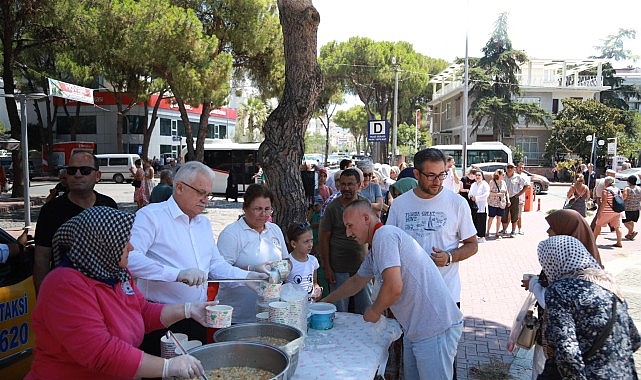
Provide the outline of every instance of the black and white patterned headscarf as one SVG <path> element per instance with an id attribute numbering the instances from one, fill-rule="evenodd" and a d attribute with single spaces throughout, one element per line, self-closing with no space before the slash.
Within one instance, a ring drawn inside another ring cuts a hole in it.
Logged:
<path id="1" fill-rule="evenodd" d="M 622 300 L 624 299 L 623 294 L 617 285 L 615 279 L 608 273 L 603 270 L 581 241 L 569 235 L 555 235 L 539 243 L 538 248 L 538 256 L 540 264 L 550 283 L 566 278 L 573 278 L 588 281 L 596 284 L 614 293 Z"/>
<path id="2" fill-rule="evenodd" d="M 76 270 L 93 279 L 111 284 L 121 281 L 126 281 L 130 279 L 130 275 L 124 268 L 120 268 L 119 264 L 123 249 L 129 239 L 135 216 L 134 214 L 125 213 L 111 207 L 100 206 L 88 208 L 62 225 L 54 235 L 52 248 L 55 266 L 59 265 L 63 260 Z"/>

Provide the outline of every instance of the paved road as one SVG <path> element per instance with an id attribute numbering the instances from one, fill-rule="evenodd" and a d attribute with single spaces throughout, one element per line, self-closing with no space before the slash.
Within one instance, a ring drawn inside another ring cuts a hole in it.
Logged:
<path id="1" fill-rule="evenodd" d="M 461 307 L 465 317 L 465 330 L 459 345 L 458 360 L 458 378 L 462 380 L 471 379 L 497 379 L 496 375 L 476 375 L 481 370 L 487 369 L 489 365 L 509 371 L 513 379 L 531 379 L 531 361 L 526 350 L 516 357 L 505 349 L 514 316 L 526 293 L 520 286 L 520 280 L 523 273 L 537 273 L 540 269 L 536 255 L 536 245 L 547 237 L 546 231 L 548 227 L 544 219 L 548 210 L 561 208 L 568 186 L 553 186 L 546 195 L 541 196 L 541 211 L 526 212 L 523 217 L 523 227 L 525 234 L 512 239 L 504 239 L 480 244 L 479 252 L 461 265 L 462 291 Z M 606 269 L 614 273 L 625 291 L 631 312 L 638 326 L 641 327 L 641 290 L 637 283 L 641 275 L 641 239 L 632 242 L 624 241 L 624 247 L 615 249 L 609 246 L 614 242 L 614 233 L 604 232 L 597 240 Z M 214 198 L 206 212 L 211 221 L 214 233 L 218 235 L 226 225 L 236 220 L 241 213 L 242 203 L 227 202 L 221 198 Z M 134 212 L 136 206 L 131 202 L 133 191 L 131 186 L 102 183 L 96 189 L 113 197 L 123 209 Z M 0 227 L 7 229 L 18 229 L 22 227 L 22 209 L 0 214 Z M 641 351 L 635 355 L 637 372 L 641 373 Z M 38 207 L 33 207 L 32 220 L 37 221 Z M 46 190 L 52 184 L 42 184 L 42 190 Z M 33 186 L 32 193 L 38 193 Z M 535 211 L 538 204 L 535 200 Z"/>

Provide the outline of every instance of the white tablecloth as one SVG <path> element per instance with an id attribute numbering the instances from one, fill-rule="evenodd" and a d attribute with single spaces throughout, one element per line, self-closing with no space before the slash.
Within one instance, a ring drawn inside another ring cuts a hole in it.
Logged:
<path id="1" fill-rule="evenodd" d="M 304 348 L 300 351 L 298 365 L 293 379 L 313 380 L 318 379 L 351 379 L 366 380 L 373 379 L 379 369 L 384 370 L 388 356 L 388 348 L 390 344 L 401 336 L 401 328 L 396 320 L 386 319 L 386 323 L 373 324 L 364 321 L 362 315 L 337 312 L 333 328 L 329 330 L 317 330 L 309 329 Z"/>

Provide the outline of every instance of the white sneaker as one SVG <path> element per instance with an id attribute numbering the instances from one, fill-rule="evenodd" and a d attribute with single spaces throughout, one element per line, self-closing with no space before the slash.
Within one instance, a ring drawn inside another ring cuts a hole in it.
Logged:
<path id="1" fill-rule="evenodd" d="M 477 242 L 480 243 L 485 243 L 486 241 L 487 240 L 483 237 L 481 237 L 477 239 Z"/>

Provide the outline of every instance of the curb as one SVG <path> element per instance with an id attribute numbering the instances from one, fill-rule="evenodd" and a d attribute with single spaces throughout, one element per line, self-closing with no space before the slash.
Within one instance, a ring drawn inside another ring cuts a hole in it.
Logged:
<path id="1" fill-rule="evenodd" d="M 24 201 L 19 199 L 20 198 L 16 198 L 6 201 L 0 199 L 0 212 L 4 213 L 19 209 L 24 209 Z M 44 204 L 44 198 L 38 197 L 40 198 L 32 198 L 30 203 L 32 207 L 37 206 Z"/>

